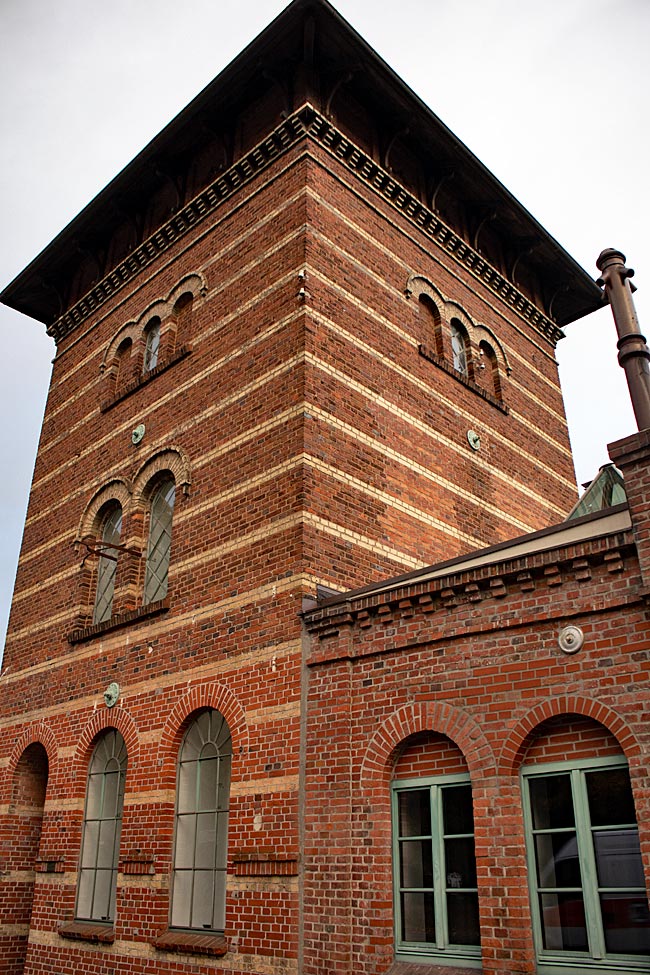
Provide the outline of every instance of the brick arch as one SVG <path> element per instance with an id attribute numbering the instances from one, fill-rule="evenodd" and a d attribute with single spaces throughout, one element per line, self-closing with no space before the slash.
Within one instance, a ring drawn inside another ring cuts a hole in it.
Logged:
<path id="1" fill-rule="evenodd" d="M 134 506 L 142 509 L 146 503 L 148 488 L 151 482 L 164 472 L 170 472 L 173 476 L 177 487 L 181 487 L 186 495 L 191 484 L 191 471 L 189 459 L 184 451 L 179 447 L 172 445 L 154 452 L 140 467 L 134 479 L 133 490 L 133 498 Z"/>
<path id="2" fill-rule="evenodd" d="M 171 290 L 167 298 L 167 303 L 170 308 L 173 308 L 176 302 L 183 294 L 188 292 L 192 294 L 194 298 L 206 296 L 208 291 L 207 283 L 204 275 L 200 272 L 191 272 L 183 277 Z"/>
<path id="3" fill-rule="evenodd" d="M 32 744 L 41 744 L 45 750 L 48 761 L 48 775 L 51 776 L 58 759 L 58 745 L 56 737 L 53 731 L 45 721 L 41 721 L 25 728 L 15 742 L 10 755 L 7 768 L 7 783 L 11 782 L 15 773 L 17 765 L 25 750 Z"/>
<path id="4" fill-rule="evenodd" d="M 233 752 L 233 765 L 237 762 L 238 758 L 248 752 L 249 744 L 249 736 L 244 709 L 237 698 L 227 686 L 217 683 L 197 685 L 188 689 L 172 710 L 168 717 L 160 737 L 158 764 L 163 787 L 171 788 L 175 787 L 178 751 L 186 728 L 192 715 L 201 709 L 210 708 L 218 711 L 225 718 L 231 733 Z"/>
<path id="5" fill-rule="evenodd" d="M 425 731 L 431 731 L 444 735 L 460 748 L 468 764 L 471 777 L 483 775 L 494 766 L 494 756 L 487 739 L 474 719 L 465 712 L 444 702 L 423 702 L 406 705 L 384 720 L 367 746 L 361 765 L 360 779 L 362 789 L 381 779 L 388 783 L 392 769 L 391 758 L 400 744 L 411 735 Z"/>
<path id="6" fill-rule="evenodd" d="M 104 353 L 100 367 L 100 373 L 104 374 L 113 364 L 119 348 L 127 340 L 131 341 L 134 348 L 137 344 L 141 330 L 137 321 L 130 321 L 121 327 L 115 334 L 110 341 Z"/>
<path id="7" fill-rule="evenodd" d="M 131 497 L 131 487 L 127 481 L 121 478 L 115 478 L 99 488 L 88 503 L 80 521 L 75 541 L 79 542 L 83 539 L 95 533 L 97 516 L 104 505 L 111 501 L 116 501 L 122 506 L 123 518 L 126 514 Z"/>
<path id="8" fill-rule="evenodd" d="M 615 737 L 628 758 L 638 756 L 641 752 L 641 747 L 634 734 L 625 721 L 617 712 L 601 702 L 581 696 L 567 696 L 549 699 L 538 704 L 521 717 L 502 745 L 498 758 L 498 769 L 501 774 L 508 775 L 516 773 L 529 742 L 532 734 L 542 723 L 551 718 L 572 714 L 590 718 L 603 726 Z"/>
<path id="9" fill-rule="evenodd" d="M 483 341 L 492 348 L 499 363 L 505 371 L 508 376 L 511 374 L 512 370 L 504 348 L 499 340 L 491 329 L 482 324 L 477 324 L 474 329 L 474 340 L 477 346 Z"/>
<path id="10" fill-rule="evenodd" d="M 140 747 L 139 731 L 131 714 L 118 705 L 112 708 L 100 707 L 93 713 L 80 734 L 78 743 L 71 761 L 69 777 L 72 784 L 71 789 L 75 797 L 83 797 L 85 794 L 88 765 L 97 736 L 103 731 L 113 727 L 122 734 L 126 745 L 129 765 L 138 762 Z"/>
<path id="11" fill-rule="evenodd" d="M 445 303 L 444 316 L 447 322 L 451 322 L 452 319 L 456 319 L 462 326 L 465 330 L 469 341 L 473 344 L 475 343 L 474 335 L 476 330 L 476 326 L 464 308 L 454 301 Z"/>
<path id="12" fill-rule="evenodd" d="M 420 295 L 426 295 L 432 302 L 435 306 L 440 316 L 444 319 L 444 310 L 446 303 L 445 298 L 435 285 L 427 278 L 421 275 L 415 274 L 411 274 L 408 278 L 405 293 L 408 298 L 414 296 L 418 299 Z"/>

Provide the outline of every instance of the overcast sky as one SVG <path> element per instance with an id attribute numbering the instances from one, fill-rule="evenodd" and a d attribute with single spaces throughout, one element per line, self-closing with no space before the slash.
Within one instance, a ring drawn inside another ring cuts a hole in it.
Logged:
<path id="1" fill-rule="evenodd" d="M 635 299 L 642 327 L 650 328 L 649 168 L 648 113 L 650 102 L 650 1 L 639 0 L 338 0 L 336 7 L 388 63 L 590 274 L 596 277 L 595 259 L 605 246 L 619 247 L 637 270 Z M 10 282 L 114 175 L 285 7 L 281 0 L 0 0 L 0 227 L 0 289 Z M 54 347 L 43 326 L 0 306 L 0 393 L 3 421 L 0 426 L 0 643 L 2 647 Z M 606 444 L 635 430 L 622 370 L 616 364 L 616 333 L 608 308 L 570 327 L 557 349 L 579 484 L 590 479 L 607 459 Z"/>

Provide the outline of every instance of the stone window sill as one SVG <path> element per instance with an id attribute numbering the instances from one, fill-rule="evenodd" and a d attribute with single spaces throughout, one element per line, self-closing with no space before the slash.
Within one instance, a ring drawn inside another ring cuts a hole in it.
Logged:
<path id="1" fill-rule="evenodd" d="M 115 933 L 112 924 L 88 921 L 73 921 L 60 926 L 57 933 L 62 937 L 67 939 L 83 941 L 99 944 L 112 944 L 115 939 Z"/>
<path id="2" fill-rule="evenodd" d="M 67 636 L 68 642 L 72 644 L 80 643 L 120 628 L 169 611 L 169 599 L 160 600 L 124 613 L 118 614 L 103 622 L 84 627 L 78 627 L 72 630 Z"/>
<path id="3" fill-rule="evenodd" d="M 113 397 L 103 401 L 100 406 L 101 413 L 105 413 L 134 392 L 147 384 L 170 367 L 188 356 L 191 352 L 191 346 L 187 345 L 182 345 L 168 358 L 149 371 L 131 380 L 116 393 Z"/>
<path id="4" fill-rule="evenodd" d="M 492 405 L 505 415 L 509 415 L 509 408 L 502 402 L 480 386 L 461 373 L 439 356 L 431 349 L 421 344 L 418 347 L 419 354 L 428 361 L 444 371 Z"/>
<path id="5" fill-rule="evenodd" d="M 153 941 L 153 945 L 157 950 L 175 953 L 185 953 L 219 957 L 227 954 L 227 943 L 224 935 L 216 933 L 195 933 L 169 929 Z"/>

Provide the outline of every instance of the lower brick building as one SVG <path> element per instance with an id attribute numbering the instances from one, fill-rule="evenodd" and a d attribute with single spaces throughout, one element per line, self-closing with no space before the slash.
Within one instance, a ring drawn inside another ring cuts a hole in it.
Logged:
<path id="1" fill-rule="evenodd" d="M 305 612 L 310 639 L 306 766 L 305 875 L 305 971 L 405 975 L 452 973 L 460 966 L 495 973 L 644 972 L 650 970 L 650 918 L 647 892 L 650 879 L 650 638 L 648 634 L 650 430 L 610 445 L 610 455 L 624 473 L 628 501 L 567 520 L 553 528 L 325 601 Z"/>

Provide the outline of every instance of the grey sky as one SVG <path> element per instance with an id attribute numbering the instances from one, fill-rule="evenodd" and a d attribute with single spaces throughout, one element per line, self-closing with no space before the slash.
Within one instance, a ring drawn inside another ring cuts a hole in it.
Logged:
<path id="1" fill-rule="evenodd" d="M 580 263 L 596 277 L 595 260 L 602 247 L 619 246 L 638 270 L 636 304 L 642 326 L 650 317 L 648 142 L 650 4 L 645 0 L 403 0 L 338 0 L 336 7 L 389 64 Z M 0 0 L 0 130 L 3 136 L 0 157 L 0 288 L 10 282 L 76 213 L 286 5 L 282 0 L 60 0 Z M 0 308 L 0 398 L 4 421 L 0 427 L 0 646 L 3 641 L 54 346 L 41 325 Z M 569 327 L 558 351 L 579 484 L 592 476 L 607 459 L 606 444 L 635 430 L 623 375 L 616 363 L 615 331 L 608 309 Z"/>

